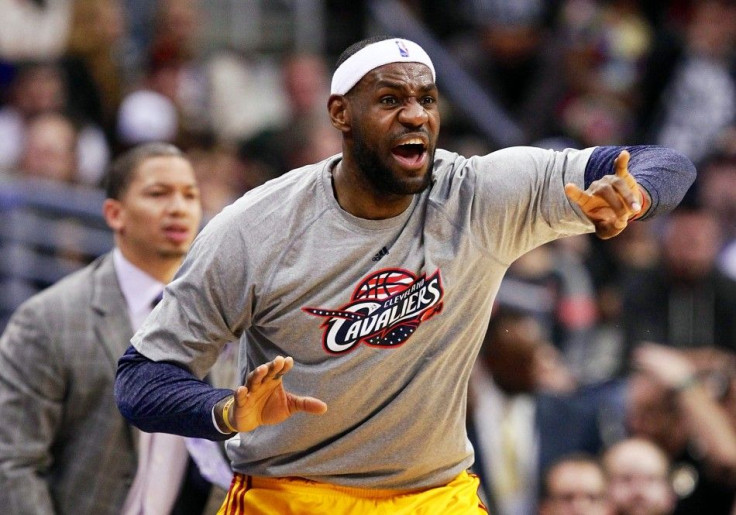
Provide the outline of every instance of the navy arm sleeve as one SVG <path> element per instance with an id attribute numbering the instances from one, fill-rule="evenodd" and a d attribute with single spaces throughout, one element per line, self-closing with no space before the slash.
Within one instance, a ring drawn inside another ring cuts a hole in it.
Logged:
<path id="1" fill-rule="evenodd" d="M 172 363 L 151 361 L 131 346 L 119 360 L 115 385 L 115 398 L 121 414 L 133 425 L 146 432 L 160 432 L 216 440 L 225 440 L 232 436 L 220 433 L 214 425 L 212 418 L 212 409 L 218 401 L 233 393 L 232 390 L 215 388 L 205 382 L 198 379 L 186 369 Z"/>
<path id="2" fill-rule="evenodd" d="M 693 164 L 687 157 L 676 151 L 667 147 L 643 145 L 641 146 L 604 146 L 596 147 L 592 153 L 585 170 L 585 188 L 589 187 L 592 182 L 614 171 L 613 162 L 622 150 L 626 150 L 630 152 L 629 170 L 638 182 L 649 194 L 651 198 L 651 205 L 646 213 L 639 219 L 644 219 L 670 212 L 678 205 L 696 178 L 696 170 Z"/>

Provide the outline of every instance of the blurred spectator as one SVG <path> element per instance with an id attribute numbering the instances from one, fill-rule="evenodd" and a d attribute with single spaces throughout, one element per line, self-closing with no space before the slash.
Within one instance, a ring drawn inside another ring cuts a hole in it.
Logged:
<path id="1" fill-rule="evenodd" d="M 329 71 L 324 57 L 313 53 L 296 52 L 286 56 L 282 66 L 282 79 L 290 116 L 293 119 L 319 114 L 324 115 L 324 100 L 329 94 Z"/>
<path id="2" fill-rule="evenodd" d="M 580 147 L 599 145 L 604 141 L 626 144 L 631 142 L 636 130 L 636 110 L 641 102 L 639 93 L 645 63 L 652 47 L 653 29 L 641 9 L 640 3 L 627 0 L 615 0 L 604 2 L 588 0 L 566 0 L 560 10 L 558 34 L 564 41 L 564 56 L 557 65 L 563 67 L 567 88 L 566 96 L 556 108 L 564 134 L 577 140 Z"/>
<path id="3" fill-rule="evenodd" d="M 586 266 L 590 272 L 595 288 L 598 318 L 591 339 L 585 348 L 595 352 L 589 352 L 589 367 L 596 371 L 598 375 L 591 375 L 592 382 L 605 380 L 625 374 L 629 368 L 629 350 L 625 341 L 623 313 L 623 290 L 629 276 L 653 271 L 659 266 L 660 250 L 656 233 L 660 226 L 650 222 L 641 222 L 628 225 L 627 230 L 615 239 L 603 240 L 596 238 L 588 238 L 589 246 L 584 258 Z"/>
<path id="4" fill-rule="evenodd" d="M 664 342 L 668 345 L 681 348 L 688 347 L 713 346 L 736 351 L 736 282 L 718 270 L 715 262 L 721 247 L 722 236 L 719 222 L 712 212 L 684 203 L 672 212 L 666 220 L 661 235 L 661 245 L 662 253 L 660 265 L 656 268 L 637 271 L 630 276 L 623 293 L 624 301 L 622 319 L 628 349 L 645 340 Z"/>
<path id="5" fill-rule="evenodd" d="M 152 27 L 153 31 L 149 49 L 149 53 L 155 59 L 166 59 L 166 56 L 177 56 L 183 60 L 192 58 L 197 54 L 202 34 L 200 28 L 206 17 L 206 11 L 201 9 L 200 0 L 158 0 L 155 4 L 156 8 L 153 14 Z"/>
<path id="6" fill-rule="evenodd" d="M 242 163 L 238 158 L 236 149 L 231 146 L 212 142 L 208 145 L 201 140 L 199 145 L 193 145 L 187 150 L 187 154 L 192 164 L 199 183 L 203 212 L 203 222 L 207 222 L 227 205 L 233 202 L 248 189 L 246 171 Z"/>
<path id="7" fill-rule="evenodd" d="M 552 342 L 561 354 L 564 361 L 577 378 L 584 382 L 601 375 L 592 368 L 596 365 L 587 358 L 592 351 L 590 343 L 597 317 L 595 294 L 591 278 L 583 263 L 580 251 L 570 240 L 560 240 L 539 247 L 524 255 L 511 265 L 500 287 L 497 297 L 498 304 L 522 310 L 534 315 L 543 329 L 545 338 Z M 585 239 L 576 239 L 579 243 Z"/>
<path id="8" fill-rule="evenodd" d="M 21 174 L 26 177 L 33 177 L 69 183 L 75 182 L 78 162 L 77 149 L 77 131 L 73 123 L 66 117 L 59 113 L 50 112 L 38 115 L 29 121 L 25 136 L 24 145 L 18 167 Z"/>
<path id="9" fill-rule="evenodd" d="M 732 279 L 736 280 L 736 148 L 733 153 L 718 151 L 707 157 L 700 167 L 696 193 L 698 202 L 712 211 L 717 218 L 723 232 L 723 245 L 717 258 L 717 266 Z"/>
<path id="10" fill-rule="evenodd" d="M 212 130 L 211 116 L 209 110 L 209 86 L 208 58 L 202 53 L 202 30 L 207 18 L 206 4 L 198 0 L 159 0 L 154 16 L 152 40 L 148 52 L 148 86 L 169 99 L 176 107 L 179 118 L 179 127 L 181 143 L 188 147 L 188 141 Z"/>
<path id="11" fill-rule="evenodd" d="M 563 133 L 575 141 L 575 147 L 582 148 L 607 144 L 623 145 L 631 142 L 635 126 L 634 121 L 634 114 L 629 105 L 614 96 L 601 93 L 585 93 L 567 99 L 560 107 L 559 114 Z"/>
<path id="12" fill-rule="evenodd" d="M 286 56 L 282 64 L 281 73 L 287 111 L 286 118 L 280 123 L 268 127 L 242 142 L 239 151 L 241 158 L 249 169 L 255 170 L 257 174 L 266 178 L 273 178 L 297 167 L 323 159 L 341 151 L 340 134 L 331 127 L 325 109 L 324 100 L 329 94 L 329 76 L 326 63 L 322 57 L 314 54 L 295 53 Z"/>
<path id="13" fill-rule="evenodd" d="M 699 204 L 706 207 L 714 213 L 722 227 L 724 239 L 728 242 L 736 239 L 736 152 L 732 154 L 724 152 L 714 152 L 700 165 L 697 182 L 696 194 Z"/>
<path id="14" fill-rule="evenodd" d="M 530 141 L 551 135 L 550 125 L 556 126 L 554 108 L 564 96 L 566 87 L 564 74 L 560 73 L 559 63 L 563 50 L 562 42 L 550 31 L 550 22 L 554 19 L 558 2 L 535 0 L 467 0 L 459 3 L 457 7 L 464 15 L 468 28 L 449 40 L 448 45 L 459 60 L 503 110 L 519 123 Z"/>
<path id="15" fill-rule="evenodd" d="M 61 110 L 65 103 L 65 87 L 64 78 L 60 69 L 53 64 L 44 62 L 27 62 L 18 65 L 15 70 L 5 98 L 6 103 L 0 109 L 0 168 L 9 169 L 17 165 L 22 149 L 26 124 L 28 119 L 44 112 Z"/>
<path id="16" fill-rule="evenodd" d="M 552 464 L 545 473 L 543 483 L 539 514 L 544 515 L 613 515 L 607 493 L 607 481 L 600 462 L 591 456 L 580 454 L 564 456 Z"/>
<path id="17" fill-rule="evenodd" d="M 642 10 L 641 3 L 629 0 L 612 0 L 604 2 L 589 0 L 565 0 L 560 13 L 560 33 L 567 40 L 564 64 L 573 97 L 591 95 L 619 102 L 631 109 L 640 103 L 637 95 L 646 59 L 651 49 L 653 38 L 653 29 Z"/>
<path id="18" fill-rule="evenodd" d="M 146 53 L 151 44 L 154 30 L 153 22 L 159 1 L 139 0 L 123 0 L 123 7 L 125 15 L 127 30 L 125 36 L 124 46 L 130 65 L 133 69 L 141 69 L 144 62 Z"/>
<path id="19" fill-rule="evenodd" d="M 654 442 L 641 438 L 629 438 L 616 443 L 604 451 L 602 461 L 608 482 L 609 499 L 614 508 L 614 515 L 671 515 L 674 510 L 676 498 L 670 482 L 670 465 L 668 456 Z"/>
<path id="20" fill-rule="evenodd" d="M 733 424 L 736 429 L 736 353 L 709 347 L 707 348 L 695 349 L 687 351 L 687 355 L 696 368 L 698 377 L 712 398 L 718 401 L 727 412 Z"/>
<path id="21" fill-rule="evenodd" d="M 174 143 L 178 141 L 179 129 L 179 118 L 176 106 L 167 96 L 153 89 L 141 89 L 127 95 L 121 103 L 117 117 L 116 138 L 119 145 L 118 151 L 143 143 L 161 141 Z"/>
<path id="22" fill-rule="evenodd" d="M 120 0 L 75 0 L 69 39 L 66 55 L 69 67 L 75 70 L 74 76 L 84 83 L 84 95 L 91 95 L 96 97 L 93 102 L 83 98 L 74 97 L 73 104 L 86 106 L 87 111 L 83 114 L 105 129 L 106 134 L 113 134 L 114 121 L 123 93 L 129 80 L 121 46 L 126 29 L 125 21 Z M 77 87 L 71 87 L 73 92 L 77 91 Z"/>
<path id="23" fill-rule="evenodd" d="M 0 297 L 0 328 L 4 327 L 11 312 L 25 299 L 35 292 L 47 287 L 65 275 L 86 265 L 109 247 L 109 233 L 95 207 L 100 200 L 98 187 L 82 187 L 97 184 L 101 171 L 95 160 L 107 161 L 107 149 L 104 139 L 90 142 L 87 138 L 91 134 L 93 138 L 100 133 L 87 125 L 80 131 L 71 118 L 56 109 L 26 109 L 31 115 L 20 117 L 14 106 L 9 105 L 1 112 L 14 115 L 17 122 L 16 132 L 10 132 L 18 142 L 17 156 L 11 164 L 0 167 L 0 175 L 7 179 L 0 188 L 0 213 L 3 229 L 0 233 L 0 281 L 3 291 Z M 94 175 L 83 176 L 82 169 L 83 158 L 89 158 L 96 149 L 103 149 L 102 159 L 93 159 Z M 52 96 L 49 92 L 59 89 L 40 87 L 48 92 L 37 96 L 42 98 Z M 55 102 L 32 102 L 35 107 L 43 105 L 56 106 Z"/>
<path id="24" fill-rule="evenodd" d="M 675 51 L 668 51 L 668 58 L 654 64 L 652 73 L 668 76 L 667 81 L 659 97 L 658 110 L 653 120 L 649 139 L 657 143 L 680 150 L 697 163 L 706 156 L 723 129 L 736 120 L 736 79 L 731 70 L 734 44 L 736 40 L 736 6 L 731 0 L 702 0 L 690 3 L 692 9 L 689 20 L 682 34 L 682 43 L 674 46 Z"/>
<path id="25" fill-rule="evenodd" d="M 571 392 L 575 385 L 573 378 L 561 362 L 554 347 L 543 339 L 542 328 L 533 316 L 500 306 L 491 318 L 479 359 L 472 373 L 470 383 L 468 431 L 475 450 L 475 469 L 480 477 L 491 512 L 501 515 L 524 515 L 535 512 L 542 471 L 558 458 L 572 452 L 582 451 L 596 454 L 602 446 L 595 408 L 584 403 Z"/>
<path id="26" fill-rule="evenodd" d="M 186 150 L 214 139 L 229 146 L 236 139 L 233 135 L 232 119 L 260 118 L 255 113 L 263 108 L 260 97 L 269 97 L 274 84 L 260 85 L 250 92 L 238 79 L 252 70 L 244 60 L 235 58 L 232 51 L 207 52 L 202 37 L 202 29 L 208 13 L 204 3 L 197 0 L 166 0 L 157 3 L 154 13 L 150 45 L 146 50 L 143 73 L 137 76 L 119 108 L 116 138 L 122 149 L 146 141 L 173 141 Z"/>
<path id="27" fill-rule="evenodd" d="M 325 116 L 313 114 L 296 120 L 283 134 L 284 142 L 288 142 L 283 151 L 284 171 L 292 170 L 310 163 L 318 162 L 342 151 L 341 142 L 339 134 Z"/>
<path id="28" fill-rule="evenodd" d="M 475 21 L 476 30 L 473 36 L 476 42 L 477 60 L 472 68 L 480 80 L 490 88 L 490 92 L 513 113 L 522 104 L 529 91 L 529 86 L 535 76 L 534 69 L 539 61 L 541 45 L 544 40 L 544 2 L 537 0 L 522 0 L 514 2 L 503 0 L 483 0 L 467 2 L 468 19 Z"/>
<path id="29" fill-rule="evenodd" d="M 64 51 L 69 31 L 71 12 L 75 0 L 0 0 L 0 10 L 2 14 L 3 26 L 0 32 L 0 59 L 14 62 L 28 60 L 42 60 L 59 57 Z"/>
<path id="30" fill-rule="evenodd" d="M 209 114 L 212 121 L 212 130 L 218 139 L 229 144 L 248 140 L 266 128 L 283 123 L 288 117 L 288 107 L 283 90 L 283 81 L 281 71 L 281 63 L 276 56 L 238 52 L 231 49 L 222 49 L 210 55 L 207 67 L 209 79 Z"/>
<path id="31" fill-rule="evenodd" d="M 63 113 L 71 113 L 75 111 L 70 103 L 66 69 L 61 63 L 54 61 L 20 63 L 17 67 L 7 95 L 7 104 L 0 108 L 0 169 L 11 171 L 21 165 L 20 161 L 31 119 L 46 113 L 56 113 L 56 118 L 65 118 L 76 126 L 75 133 L 76 152 L 75 171 L 73 176 L 65 180 L 93 185 L 97 186 L 110 158 L 110 150 L 102 129 L 87 119 L 76 117 L 72 118 Z"/>
<path id="32" fill-rule="evenodd" d="M 191 0 L 166 0 L 157 4 L 152 44 L 148 51 L 144 74 L 138 78 L 134 88 L 122 100 L 117 118 L 116 138 L 123 149 L 145 142 L 166 141 L 186 147 L 195 134 L 206 133 L 210 127 L 204 104 L 206 81 L 203 77 L 196 51 L 197 25 L 195 21 L 198 14 L 197 3 Z"/>
<path id="33" fill-rule="evenodd" d="M 635 372 L 630 379 L 626 423 L 631 435 L 651 440 L 665 451 L 672 463 L 673 485 L 679 498 L 674 513 L 678 515 L 727 514 L 733 505 L 736 493 L 736 428 L 729 413 L 720 402 L 722 398 L 714 397 L 693 361 L 684 352 L 661 345 L 647 344 L 637 349 L 634 355 Z"/>

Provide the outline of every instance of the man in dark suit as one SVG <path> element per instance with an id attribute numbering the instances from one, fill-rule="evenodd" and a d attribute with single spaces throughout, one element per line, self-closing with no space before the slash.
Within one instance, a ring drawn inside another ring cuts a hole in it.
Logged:
<path id="1" fill-rule="evenodd" d="M 504 307 L 497 310 L 491 318 L 480 355 L 471 377 L 469 399 L 468 433 L 475 450 L 474 471 L 479 475 L 491 512 L 500 515 L 523 515 L 535 513 L 543 475 L 547 468 L 562 457 L 579 452 L 595 455 L 603 446 L 596 408 L 574 392 L 575 382 L 559 359 L 554 347 L 542 339 L 542 328 L 532 314 Z"/>
<path id="2" fill-rule="evenodd" d="M 115 249 L 24 303 L 14 314 L 0 340 L 0 512 L 14 514 L 70 514 L 171 513 L 182 493 L 191 496 L 194 490 L 181 486 L 189 475 L 190 461 L 183 439 L 158 440 L 158 435 L 144 434 L 128 425 L 119 413 L 112 394 L 117 361 L 128 346 L 134 331 L 152 309 L 152 304 L 175 273 L 197 233 L 201 219 L 199 192 L 192 166 L 178 148 L 170 145 L 154 143 L 135 148 L 116 159 L 109 173 L 103 211 L 106 222 L 114 232 Z M 164 463 L 160 469 L 147 466 L 157 460 Z M 209 483 L 202 490 L 207 495 Z"/>

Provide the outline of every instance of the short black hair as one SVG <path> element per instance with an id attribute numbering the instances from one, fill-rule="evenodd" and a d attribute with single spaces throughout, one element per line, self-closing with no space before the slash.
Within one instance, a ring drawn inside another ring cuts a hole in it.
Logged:
<path id="1" fill-rule="evenodd" d="M 395 38 L 394 36 L 384 35 L 376 35 L 357 42 L 351 45 L 341 53 L 336 63 L 335 70 L 348 59 L 359 51 L 367 46 L 378 42 Z"/>
<path id="2" fill-rule="evenodd" d="M 120 200 L 127 190 L 133 179 L 134 174 L 140 165 L 147 159 L 157 157 L 177 157 L 186 158 L 184 154 L 179 148 L 172 144 L 163 142 L 153 142 L 136 146 L 122 154 L 114 160 L 109 169 L 104 181 L 104 185 L 106 194 L 106 198 Z"/>

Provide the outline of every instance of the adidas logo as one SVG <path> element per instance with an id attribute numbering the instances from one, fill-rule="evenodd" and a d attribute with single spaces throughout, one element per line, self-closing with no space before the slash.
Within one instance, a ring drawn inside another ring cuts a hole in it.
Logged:
<path id="1" fill-rule="evenodd" d="M 380 249 L 380 251 L 376 253 L 372 259 L 372 261 L 377 262 L 389 253 L 388 249 L 385 246 Z"/>

